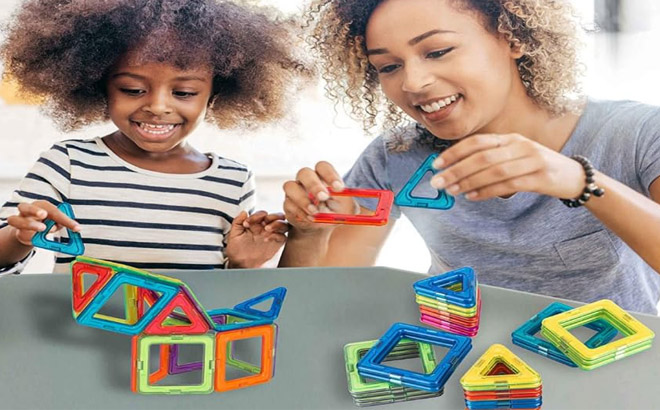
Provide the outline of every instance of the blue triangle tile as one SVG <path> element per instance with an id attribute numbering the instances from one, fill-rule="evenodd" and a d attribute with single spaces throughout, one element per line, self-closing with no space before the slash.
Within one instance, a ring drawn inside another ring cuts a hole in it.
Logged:
<path id="1" fill-rule="evenodd" d="M 55 221 L 47 218 L 44 222 L 46 229 L 41 232 L 37 232 L 32 239 L 32 244 L 37 247 L 66 254 L 78 256 L 83 254 L 85 250 L 81 235 L 67 228 L 68 235 L 69 239 L 68 242 L 58 242 L 47 239 L 47 235 L 55 224 Z M 71 205 L 67 203 L 61 203 L 57 208 L 70 218 L 75 219 L 75 216 Z"/>
<path id="2" fill-rule="evenodd" d="M 415 292 L 428 297 L 465 307 L 471 307 L 476 305 L 476 299 L 477 287 L 476 276 L 473 269 L 468 266 L 458 269 L 417 281 L 413 285 Z M 457 292 L 446 288 L 457 283 L 461 283 L 462 289 Z"/>
<path id="3" fill-rule="evenodd" d="M 438 154 L 431 154 L 424 162 L 399 192 L 395 198 L 395 204 L 399 206 L 424 208 L 446 210 L 452 208 L 455 202 L 455 198 L 447 194 L 445 190 L 438 190 L 438 195 L 434 198 L 427 198 L 414 196 L 411 194 L 428 172 L 437 173 L 432 164 Z"/>
<path id="4" fill-rule="evenodd" d="M 260 295 L 245 301 L 233 307 L 236 310 L 241 311 L 252 315 L 271 320 L 275 320 L 278 316 L 287 290 L 285 287 L 279 287 Z M 267 311 L 263 311 L 258 309 L 254 309 L 253 306 L 271 298 L 273 299 L 270 309 Z"/>

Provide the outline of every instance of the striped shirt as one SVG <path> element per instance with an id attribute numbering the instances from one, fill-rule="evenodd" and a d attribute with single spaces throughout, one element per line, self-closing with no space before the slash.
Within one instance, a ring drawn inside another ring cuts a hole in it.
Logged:
<path id="1" fill-rule="evenodd" d="M 170 174 L 141 169 L 123 160 L 109 149 L 100 138 L 83 140 L 68 140 L 56 144 L 43 154 L 0 210 L 0 230 L 7 225 L 7 218 L 17 213 L 17 204 L 44 199 L 56 205 L 64 201 L 72 205 L 76 220 L 81 224 L 86 256 L 117 262 L 144 269 L 210 269 L 223 267 L 226 237 L 234 217 L 243 210 L 251 212 L 255 204 L 255 181 L 252 173 L 246 166 L 213 154 L 206 154 L 213 162 L 207 170 L 192 174 Z M 54 272 L 68 272 L 72 256 L 57 253 Z M 66 230 L 61 230 L 53 240 L 60 240 L 59 235 L 66 237 Z"/>

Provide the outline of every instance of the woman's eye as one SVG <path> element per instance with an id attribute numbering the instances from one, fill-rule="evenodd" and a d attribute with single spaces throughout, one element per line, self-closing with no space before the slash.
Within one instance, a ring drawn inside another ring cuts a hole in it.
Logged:
<path id="1" fill-rule="evenodd" d="M 135 89 L 121 88 L 120 91 L 126 94 L 133 96 L 137 96 L 141 95 L 146 91 L 139 89 Z"/>
<path id="2" fill-rule="evenodd" d="M 390 73 L 397 69 L 398 67 L 398 65 L 390 64 L 392 65 L 387 65 L 382 67 L 379 69 L 378 70 L 379 73 L 384 74 Z"/>
<path id="3" fill-rule="evenodd" d="M 427 54 L 427 58 L 434 59 L 440 58 L 441 57 L 453 50 L 453 47 L 449 47 L 451 48 L 448 48 L 431 52 Z"/>
<path id="4" fill-rule="evenodd" d="M 173 92 L 174 95 L 181 98 L 185 98 L 192 97 L 198 95 L 198 93 L 194 92 L 174 91 L 176 92 Z"/>

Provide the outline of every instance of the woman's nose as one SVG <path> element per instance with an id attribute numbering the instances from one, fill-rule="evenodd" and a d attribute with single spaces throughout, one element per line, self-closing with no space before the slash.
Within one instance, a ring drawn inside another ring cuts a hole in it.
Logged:
<path id="1" fill-rule="evenodd" d="M 404 92 L 415 93 L 422 91 L 427 87 L 433 83 L 433 75 L 426 69 L 416 64 L 404 67 L 404 79 L 402 85 L 402 89 Z"/>

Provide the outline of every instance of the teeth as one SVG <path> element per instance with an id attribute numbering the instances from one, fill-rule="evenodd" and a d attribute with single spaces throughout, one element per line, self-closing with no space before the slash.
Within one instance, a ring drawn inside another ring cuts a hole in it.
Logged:
<path id="1" fill-rule="evenodd" d="M 144 123 L 139 123 L 139 127 L 145 131 L 152 134 L 165 134 L 173 130 L 175 126 L 174 124 L 166 124 L 160 125 Z"/>
<path id="2" fill-rule="evenodd" d="M 448 106 L 454 102 L 459 98 L 459 94 L 456 94 L 426 105 L 421 105 L 420 107 L 424 112 L 428 113 L 432 113 L 437 111 Z"/>

